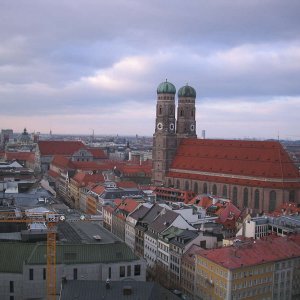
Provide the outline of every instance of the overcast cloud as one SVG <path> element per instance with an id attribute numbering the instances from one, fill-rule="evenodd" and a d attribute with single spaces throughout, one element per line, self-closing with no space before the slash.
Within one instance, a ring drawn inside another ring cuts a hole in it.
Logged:
<path id="1" fill-rule="evenodd" d="M 238 138 L 275 138 L 279 133 L 282 138 L 300 139 L 299 125 L 300 97 L 300 0 L 191 0 L 187 1 L 177 0 L 162 1 L 118 0 L 105 1 L 97 0 L 18 0 L 1 0 L 0 8 L 0 128 L 11 128 L 20 132 L 25 126 L 30 131 L 61 133 L 91 133 L 93 128 L 96 134 L 127 134 L 152 135 L 154 130 L 156 95 L 157 85 L 166 78 L 176 86 L 177 90 L 187 83 L 197 90 L 197 120 L 198 136 L 204 128 L 208 137 Z"/>

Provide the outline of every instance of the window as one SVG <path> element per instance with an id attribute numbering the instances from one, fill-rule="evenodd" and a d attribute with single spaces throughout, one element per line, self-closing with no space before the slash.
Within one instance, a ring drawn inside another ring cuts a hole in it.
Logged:
<path id="1" fill-rule="evenodd" d="M 10 293 L 14 293 L 14 281 L 10 281 Z"/>
<path id="2" fill-rule="evenodd" d="M 10 300 L 14 300 L 14 296 L 10 296 Z"/>
<path id="3" fill-rule="evenodd" d="M 176 188 L 179 189 L 180 187 L 180 181 L 178 179 L 176 183 Z"/>
<path id="4" fill-rule="evenodd" d="M 189 188 L 189 182 L 187 180 L 185 183 L 185 190 L 187 190 L 188 192 Z"/>
<path id="5" fill-rule="evenodd" d="M 259 190 L 257 189 L 255 190 L 254 201 L 254 209 L 259 209 L 259 203 L 260 199 Z"/>
<path id="6" fill-rule="evenodd" d="M 34 270 L 33 269 L 29 269 L 29 280 L 33 280 L 34 276 Z"/>
<path id="7" fill-rule="evenodd" d="M 212 193 L 213 195 L 217 195 L 217 187 L 214 183 L 212 190 Z"/>
<path id="8" fill-rule="evenodd" d="M 295 200 L 295 190 L 291 190 L 289 193 L 289 201 L 294 202 Z"/>
<path id="9" fill-rule="evenodd" d="M 125 277 L 125 266 L 120 266 L 120 277 Z"/>
<path id="10" fill-rule="evenodd" d="M 73 271 L 73 280 L 77 280 L 78 276 L 78 272 L 77 268 L 74 268 Z"/>
<path id="11" fill-rule="evenodd" d="M 234 205 L 237 206 L 237 187 L 234 187 L 233 190 L 232 198 L 233 202 Z"/>
<path id="12" fill-rule="evenodd" d="M 248 207 L 248 188 L 244 188 L 243 199 L 243 207 Z"/>
<path id="13" fill-rule="evenodd" d="M 227 187 L 225 184 L 223 187 L 223 191 L 222 196 L 226 198 L 227 198 Z"/>
<path id="14" fill-rule="evenodd" d="M 46 268 L 43 268 L 43 280 L 46 280 Z"/>
<path id="15" fill-rule="evenodd" d="M 134 276 L 139 276 L 141 273 L 141 266 L 139 265 L 135 265 L 134 268 Z"/>
<path id="16" fill-rule="evenodd" d="M 271 192 L 270 190 L 269 201 L 269 210 L 270 212 L 275 210 L 276 208 L 276 193 L 273 189 Z"/>
<path id="17" fill-rule="evenodd" d="M 111 267 L 109 267 L 108 270 L 108 278 L 111 279 Z"/>
<path id="18" fill-rule="evenodd" d="M 194 193 L 197 194 L 198 194 L 198 183 L 196 183 L 198 182 L 194 183 Z"/>
<path id="19" fill-rule="evenodd" d="M 208 189 L 207 184 L 208 183 L 204 183 L 203 186 L 203 193 L 206 194 L 207 194 Z"/>
<path id="20" fill-rule="evenodd" d="M 129 264 L 127 267 L 127 277 L 131 276 L 131 267 Z"/>

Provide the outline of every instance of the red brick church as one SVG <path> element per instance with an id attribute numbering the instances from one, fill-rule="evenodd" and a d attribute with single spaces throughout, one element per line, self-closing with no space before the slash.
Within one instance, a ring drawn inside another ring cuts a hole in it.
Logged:
<path id="1" fill-rule="evenodd" d="M 177 121 L 175 115 L 176 108 L 175 103 L 176 87 L 171 83 L 166 81 L 160 84 L 157 89 L 156 123 L 153 146 L 153 171 L 152 180 L 155 185 L 160 186 L 172 187 L 177 189 L 190 190 L 196 193 L 206 193 L 230 199 L 241 208 L 249 208 L 257 212 L 272 211 L 281 204 L 288 201 L 300 203 L 300 172 L 285 150 L 279 142 L 273 141 L 223 140 L 197 139 L 196 130 L 196 109 L 195 105 L 196 95 L 195 89 L 187 85 L 179 89 L 178 94 Z"/>

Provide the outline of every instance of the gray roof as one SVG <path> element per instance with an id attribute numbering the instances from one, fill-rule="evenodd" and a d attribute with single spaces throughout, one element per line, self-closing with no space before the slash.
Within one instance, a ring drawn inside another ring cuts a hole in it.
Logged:
<path id="1" fill-rule="evenodd" d="M 148 228 L 150 228 L 155 231 L 155 232 L 160 233 L 169 227 L 173 222 L 179 215 L 179 214 L 170 210 L 165 209 L 165 211 L 162 215 L 161 213 L 151 224 L 150 223 Z"/>
<path id="2" fill-rule="evenodd" d="M 142 205 L 132 213 L 131 212 L 130 217 L 136 220 L 138 220 L 144 217 L 151 208 L 147 207 L 143 205 Z"/>
<path id="3" fill-rule="evenodd" d="M 102 244 L 57 244 L 56 249 L 56 264 L 80 264 L 103 263 L 116 263 L 118 262 L 140 260 L 139 259 L 124 242 L 116 242 L 118 243 Z M 39 264 L 46 265 L 46 256 L 47 248 L 45 243 L 30 244 L 26 243 L 10 242 L 0 242 L 0 272 L 10 273 L 21 273 L 23 268 L 23 262 L 34 265 Z"/>
<path id="4" fill-rule="evenodd" d="M 166 289 L 154 282 L 128 281 L 112 281 L 110 284 L 110 289 L 106 289 L 106 283 L 102 281 L 93 281 L 80 280 L 76 281 L 67 281 L 63 283 L 63 287 L 61 293 L 61 300 L 72 300 L 76 299 L 95 300 L 103 299 L 108 300 L 122 299 L 131 300 L 157 300 L 161 299 L 170 300 L 178 300 L 179 298 Z M 131 290 L 131 294 L 124 295 L 124 288 L 128 291 Z"/>
<path id="5" fill-rule="evenodd" d="M 143 217 L 142 222 L 143 223 L 148 223 L 148 224 L 152 222 L 158 215 L 162 210 L 164 208 L 158 205 L 159 204 L 154 204 L 145 216 Z"/>
<path id="6" fill-rule="evenodd" d="M 183 230 L 181 233 L 177 234 L 175 238 L 169 243 L 171 243 L 181 248 L 182 248 L 193 240 L 197 237 L 199 233 L 198 233 L 194 231 L 188 230 Z"/>

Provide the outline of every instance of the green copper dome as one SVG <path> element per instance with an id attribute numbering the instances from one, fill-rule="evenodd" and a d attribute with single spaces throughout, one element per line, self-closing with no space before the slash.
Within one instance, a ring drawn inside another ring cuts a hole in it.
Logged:
<path id="1" fill-rule="evenodd" d="M 163 82 L 160 84 L 159 85 L 157 89 L 157 94 L 167 93 L 176 95 L 176 89 L 174 85 L 166 80 L 167 81 Z"/>
<path id="2" fill-rule="evenodd" d="M 178 92 L 178 97 L 189 97 L 196 98 L 196 92 L 194 88 L 188 85 L 181 87 Z"/>

